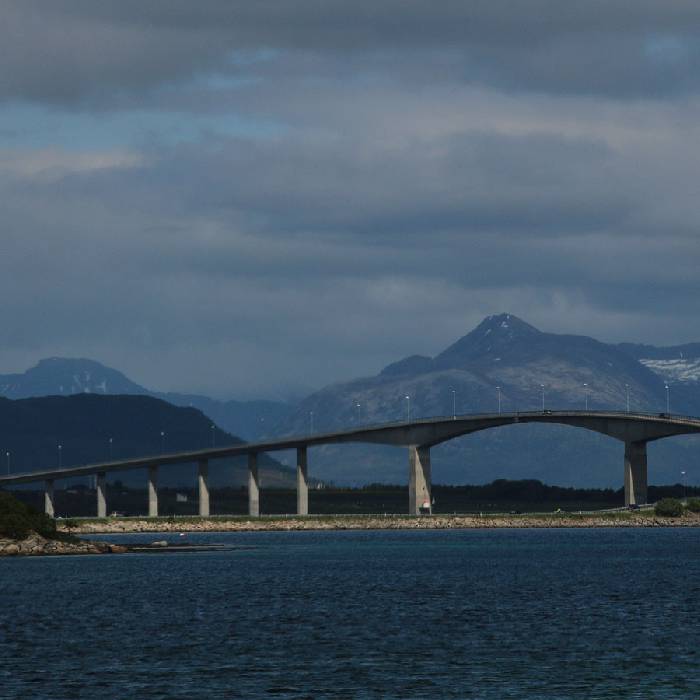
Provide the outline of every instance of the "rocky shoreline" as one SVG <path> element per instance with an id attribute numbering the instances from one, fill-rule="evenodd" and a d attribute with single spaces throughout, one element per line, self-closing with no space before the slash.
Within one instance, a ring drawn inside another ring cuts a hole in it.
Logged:
<path id="1" fill-rule="evenodd" d="M 36 556 L 59 555 L 105 554 L 114 553 L 127 553 L 127 548 L 121 545 L 100 542 L 86 541 L 74 541 L 47 539 L 33 532 L 28 537 L 19 540 L 0 537 L 0 556 Z"/>
<path id="2" fill-rule="evenodd" d="M 628 528 L 651 527 L 700 527 L 700 514 L 688 513 L 676 518 L 659 517 L 652 514 L 636 513 L 593 515 L 559 514 L 535 516 L 505 515 L 431 516 L 414 518 L 398 516 L 343 516 L 244 518 L 246 517 L 190 518 L 117 519 L 72 521 L 70 529 L 58 521 L 58 531 L 65 534 L 82 535 L 144 533 L 297 531 L 340 530 L 420 530 L 471 529 L 546 528 Z M 32 532 L 28 537 L 18 540 L 0 537 L 0 556 L 41 556 L 128 553 L 129 546 L 88 540 L 48 539 Z"/>
<path id="3" fill-rule="evenodd" d="M 563 514 L 536 516 L 432 516 L 412 518 L 397 516 L 284 517 L 278 518 L 200 518 L 112 519 L 100 521 L 84 521 L 75 526 L 75 520 L 70 531 L 76 534 L 107 534 L 161 532 L 238 532 L 316 530 L 478 529 L 501 528 L 618 528 L 641 527 L 700 527 L 700 515 L 689 513 L 677 518 L 658 517 L 651 514 L 626 513 L 622 515 L 583 515 Z M 66 531 L 63 525 L 59 523 L 59 529 Z"/>

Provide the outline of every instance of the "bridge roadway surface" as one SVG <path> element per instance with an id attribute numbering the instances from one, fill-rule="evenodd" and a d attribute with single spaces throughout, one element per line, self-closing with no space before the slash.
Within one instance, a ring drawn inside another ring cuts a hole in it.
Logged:
<path id="1" fill-rule="evenodd" d="M 149 517 L 158 515 L 157 475 L 159 467 L 185 463 L 198 463 L 199 511 L 202 516 L 209 516 L 208 462 L 212 460 L 248 455 L 248 490 L 250 515 L 259 516 L 259 485 L 257 454 L 293 449 L 297 450 L 297 514 L 308 515 L 308 489 L 307 448 L 320 445 L 348 443 L 369 443 L 408 447 L 409 456 L 409 513 L 418 514 L 423 506 L 431 503 L 431 481 L 430 448 L 445 441 L 487 429 L 522 423 L 554 423 L 591 430 L 625 442 L 624 473 L 625 505 L 647 503 L 647 442 L 673 436 L 700 433 L 700 418 L 662 413 L 653 414 L 606 411 L 542 411 L 490 414 L 469 414 L 363 426 L 344 431 L 303 435 L 224 447 L 149 456 L 48 470 L 41 470 L 0 477 L 0 487 L 39 481 L 45 481 L 45 511 L 52 516 L 54 511 L 54 481 L 62 478 L 97 475 L 97 517 L 106 517 L 106 473 L 148 467 Z"/>

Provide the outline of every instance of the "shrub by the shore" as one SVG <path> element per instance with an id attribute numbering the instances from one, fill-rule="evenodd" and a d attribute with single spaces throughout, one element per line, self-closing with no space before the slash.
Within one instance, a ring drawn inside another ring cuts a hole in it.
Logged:
<path id="1" fill-rule="evenodd" d="M 695 513 L 700 513 L 700 498 L 692 498 L 687 501 L 686 507 L 688 511 Z"/>
<path id="2" fill-rule="evenodd" d="M 48 539 L 55 539 L 57 535 L 55 521 L 48 516 L 21 502 L 8 493 L 0 491 L 0 535 L 14 539 L 25 539 L 30 532 L 34 532 Z"/>
<path id="3" fill-rule="evenodd" d="M 663 517 L 680 517 L 683 513 L 683 505 L 679 500 L 672 498 L 664 498 L 657 502 L 654 509 L 655 515 Z"/>

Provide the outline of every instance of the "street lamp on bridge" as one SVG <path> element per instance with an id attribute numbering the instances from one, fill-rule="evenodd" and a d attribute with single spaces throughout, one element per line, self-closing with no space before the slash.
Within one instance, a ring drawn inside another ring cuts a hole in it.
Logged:
<path id="1" fill-rule="evenodd" d="M 502 387 L 498 386 L 496 387 L 497 393 L 498 409 L 498 413 L 500 416 L 501 412 L 501 388 Z"/>
<path id="2" fill-rule="evenodd" d="M 670 415 L 670 388 L 668 383 L 665 383 L 666 399 L 666 413 Z"/>
<path id="3" fill-rule="evenodd" d="M 361 420 L 361 405 L 358 401 L 356 404 L 357 412 L 357 421 L 358 425 L 360 424 Z"/>
<path id="4" fill-rule="evenodd" d="M 629 384 L 625 384 L 626 392 L 626 412 L 629 413 L 630 411 L 630 388 Z"/>
<path id="5" fill-rule="evenodd" d="M 456 390 L 453 388 L 451 388 L 452 395 L 453 401 L 453 420 L 456 420 Z"/>
<path id="6" fill-rule="evenodd" d="M 10 451 L 6 451 L 7 469 L 7 474 L 10 475 L 10 463 L 11 455 Z"/>
<path id="7" fill-rule="evenodd" d="M 542 408 L 543 413 L 545 409 L 545 385 L 541 383 L 541 388 Z"/>
<path id="8" fill-rule="evenodd" d="M 587 383 L 583 383 L 585 402 L 585 410 L 588 411 L 588 385 Z"/>
<path id="9" fill-rule="evenodd" d="M 681 471 L 682 480 L 683 486 L 683 494 L 684 501 L 687 500 L 687 488 L 686 471 Z"/>
<path id="10" fill-rule="evenodd" d="M 410 395 L 405 395 L 405 398 L 407 402 L 407 422 L 410 422 Z"/>

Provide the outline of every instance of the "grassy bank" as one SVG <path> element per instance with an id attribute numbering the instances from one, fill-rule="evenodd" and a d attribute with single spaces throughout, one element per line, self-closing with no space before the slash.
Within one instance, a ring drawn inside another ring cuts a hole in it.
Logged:
<path id="1" fill-rule="evenodd" d="M 551 512 L 559 509 L 571 512 L 599 510 L 621 506 L 625 499 L 621 489 L 579 489 L 550 486 L 535 480 L 496 480 L 490 484 L 453 486 L 433 484 L 434 512 L 440 514 L 518 512 Z M 406 513 L 408 505 L 408 487 L 398 485 L 372 484 L 362 488 L 341 488 L 337 487 L 309 490 L 310 511 L 317 514 L 337 514 L 360 515 L 366 513 L 387 513 L 399 515 Z M 58 515 L 88 517 L 96 513 L 96 496 L 94 490 L 79 483 L 55 490 L 55 508 Z M 108 485 L 107 492 L 108 511 L 134 516 L 147 512 L 147 499 L 145 487 L 141 489 L 128 488 L 117 481 Z M 195 488 L 184 487 L 159 489 L 159 510 L 163 515 L 194 516 L 198 511 L 198 495 Z M 225 513 L 244 516 L 248 510 L 248 497 L 246 488 L 221 488 L 211 490 L 211 510 L 215 513 Z M 261 512 L 269 514 L 294 513 L 296 509 L 296 491 L 266 488 L 264 483 L 260 496 Z M 666 486 L 649 486 L 649 501 L 655 501 L 669 496 L 682 498 L 685 492 L 681 485 Z M 43 491 L 16 490 L 14 495 L 38 509 L 43 509 Z M 687 488 L 687 496 L 694 496 L 696 489 Z"/>

